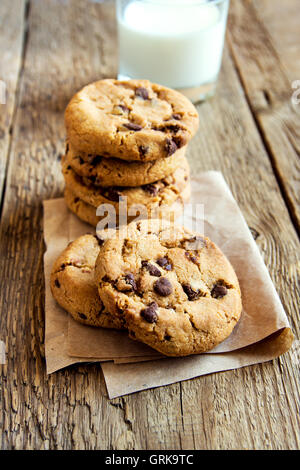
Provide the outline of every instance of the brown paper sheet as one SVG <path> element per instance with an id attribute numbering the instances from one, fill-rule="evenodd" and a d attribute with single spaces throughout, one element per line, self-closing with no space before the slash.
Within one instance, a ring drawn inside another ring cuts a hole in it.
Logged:
<path id="1" fill-rule="evenodd" d="M 95 358 L 99 360 L 106 359 L 122 359 L 129 358 L 133 359 L 144 358 L 156 358 L 162 356 L 150 347 L 139 342 L 130 340 L 126 331 L 122 331 L 96 328 L 83 325 L 70 318 L 69 318 L 67 342 L 67 351 L 70 356 L 89 358 Z"/>
<path id="2" fill-rule="evenodd" d="M 232 369 L 272 359 L 286 351 L 292 345 L 292 336 L 287 318 L 256 244 L 238 207 L 229 189 L 220 173 L 212 171 L 200 175 L 192 181 L 192 203 L 203 204 L 204 212 L 202 232 L 220 246 L 235 268 L 240 282 L 243 300 L 243 311 L 240 321 L 229 338 L 208 354 L 189 357 L 149 361 L 151 354 L 156 352 L 125 337 L 124 333 L 86 327 L 75 322 L 58 307 L 51 295 L 49 287 L 49 275 L 53 261 L 70 241 L 84 233 L 93 232 L 93 228 L 83 223 L 67 210 L 62 199 L 44 201 L 44 227 L 47 250 L 45 256 L 46 300 L 46 350 L 47 370 L 48 374 L 75 362 L 114 360 L 115 364 L 106 361 L 102 366 L 110 398 L 151 387 L 159 386 L 217 371 Z M 110 335 L 122 338 L 119 343 L 102 340 Z M 185 226 L 191 226 L 195 221 L 195 216 L 184 218 Z M 265 338 L 269 338 L 262 343 L 256 344 Z M 142 363 L 129 364 L 135 360 Z"/>
<path id="3" fill-rule="evenodd" d="M 116 364 L 109 362 L 101 364 L 106 384 L 108 395 L 110 399 L 150 388 L 162 386 L 189 379 L 210 373 L 236 369 L 246 366 L 264 362 L 271 360 L 287 351 L 291 346 L 293 339 L 293 335 L 290 329 L 287 328 L 260 342 L 242 349 L 231 352 L 215 354 L 207 354 L 191 356 L 182 358 L 171 358 L 135 364 Z"/>

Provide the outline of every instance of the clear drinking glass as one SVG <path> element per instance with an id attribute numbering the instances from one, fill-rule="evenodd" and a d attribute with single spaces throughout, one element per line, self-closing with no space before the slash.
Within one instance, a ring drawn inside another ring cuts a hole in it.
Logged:
<path id="1" fill-rule="evenodd" d="M 119 79 L 142 78 L 173 88 L 178 89 L 194 102 L 203 100 L 214 93 L 215 88 L 221 64 L 228 10 L 229 0 L 117 0 L 117 15 L 119 42 Z"/>

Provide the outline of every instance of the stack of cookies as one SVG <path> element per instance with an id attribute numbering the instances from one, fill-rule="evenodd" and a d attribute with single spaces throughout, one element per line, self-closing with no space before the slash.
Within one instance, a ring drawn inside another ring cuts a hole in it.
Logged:
<path id="1" fill-rule="evenodd" d="M 202 353 L 210 350 L 229 336 L 240 317 L 242 308 L 240 289 L 236 275 L 231 265 L 225 256 L 211 240 L 179 226 L 175 226 L 164 220 L 152 219 L 132 223 L 115 232 L 116 236 L 104 241 L 95 235 L 85 235 L 70 243 L 54 264 L 51 275 L 51 289 L 54 297 L 61 306 L 71 314 L 74 319 L 86 325 L 127 330 L 130 338 L 143 342 L 163 354 L 169 356 L 183 356 Z"/>
<path id="2" fill-rule="evenodd" d="M 66 110 L 65 119 L 67 134 L 66 154 L 62 160 L 62 166 L 65 183 L 65 200 L 70 210 L 83 220 L 95 226 L 107 210 L 107 205 L 112 206 L 116 214 L 116 223 L 122 207 L 125 211 L 129 221 L 139 215 L 152 218 L 168 217 L 179 214 L 190 195 L 189 167 L 185 154 L 187 145 L 198 128 L 198 114 L 191 102 L 180 93 L 162 86 L 153 84 L 146 80 L 136 80 L 122 81 L 106 79 L 91 84 L 85 87 L 72 98 Z M 102 205 L 103 211 L 96 215 L 96 209 Z"/>
<path id="3" fill-rule="evenodd" d="M 95 210 L 100 206 L 106 210 L 109 205 L 118 216 L 125 204 L 127 218 L 142 214 L 145 218 L 111 231 L 109 240 L 105 231 L 97 231 L 97 235 L 87 234 L 70 243 L 54 263 L 51 275 L 51 288 L 54 298 L 76 320 L 86 325 L 127 330 L 129 337 L 142 342 L 168 356 L 184 356 L 208 351 L 227 338 L 239 319 L 242 307 L 239 284 L 233 268 L 222 252 L 208 239 L 166 220 L 176 216 L 190 196 L 189 166 L 185 154 L 187 146 L 198 127 L 198 115 L 193 105 L 179 92 L 142 80 L 120 81 L 109 79 L 89 84 L 73 97 L 66 110 L 67 148 L 62 163 L 66 186 L 65 199 L 68 207 L 82 219 L 96 226 L 101 217 Z"/>

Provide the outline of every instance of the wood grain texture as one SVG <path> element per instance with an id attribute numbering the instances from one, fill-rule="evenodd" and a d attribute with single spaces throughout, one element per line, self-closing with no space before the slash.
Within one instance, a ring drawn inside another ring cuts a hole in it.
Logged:
<path id="1" fill-rule="evenodd" d="M 279 37 L 288 35 L 290 43 L 294 37 L 294 43 L 298 44 L 299 30 L 294 25 L 292 18 L 296 8 L 294 0 L 287 0 L 287 4 L 294 8 L 288 8 L 290 21 L 281 22 L 280 28 L 276 34 L 273 20 L 271 28 L 273 32 L 271 37 L 259 12 L 265 11 L 263 6 L 255 7 L 260 2 L 232 0 L 229 21 L 229 37 L 231 49 L 238 72 L 243 84 L 249 104 L 271 159 L 272 165 L 292 218 L 298 232 L 300 235 L 300 166 L 299 162 L 300 148 L 300 105 L 293 105 L 292 98 L 294 91 L 289 75 L 285 73 L 290 61 L 284 59 L 284 65 L 281 58 L 286 57 L 282 49 L 279 55 L 276 47 L 281 41 Z M 276 16 L 278 25 L 284 7 L 278 2 L 264 2 L 268 7 L 268 11 L 274 8 L 272 17 Z M 282 33 L 285 23 L 286 34 Z M 272 37 L 276 37 L 275 42 Z"/>
<path id="2" fill-rule="evenodd" d="M 26 5 L 26 0 L 13 0 L 10 2 L 0 2 L 0 8 L 1 30 L 0 53 L 0 79 L 3 84 L 1 84 L 1 99 L 4 92 L 5 103 L 0 100 L 0 198 L 1 202 L 5 183 L 7 164 L 10 142 L 10 138 L 17 97 L 17 91 L 20 72 L 22 67 L 23 51 L 23 42 L 26 38 L 25 31 Z"/>
<path id="3" fill-rule="evenodd" d="M 284 71 L 290 82 L 300 79 L 299 44 L 299 0 L 287 0 L 283 2 L 280 0 L 254 0 L 253 4 L 260 20 L 263 24 L 267 32 L 279 58 L 284 68 Z"/>
<path id="4" fill-rule="evenodd" d="M 44 295 L 42 258 L 44 250 L 42 227 L 42 200 L 62 194 L 62 180 L 58 158 L 64 147 L 63 109 L 75 90 L 96 78 L 112 76 L 116 73 L 116 43 L 114 9 L 111 3 L 100 4 L 78 1 L 43 0 L 30 2 L 27 50 L 21 77 L 19 105 L 15 113 L 6 189 L 1 225 L 1 247 L 0 268 L 3 281 L 0 286 L 0 331 L 7 348 L 7 364 L 0 367 L 0 424 L 2 431 L 0 448 L 7 449 L 299 449 L 299 360 L 292 351 L 269 363 L 211 375 L 111 400 L 107 400 L 103 377 L 98 364 L 76 365 L 46 377 L 43 357 Z M 277 183 L 266 148 L 241 82 L 228 48 L 226 47 L 217 96 L 199 107 L 200 128 L 189 149 L 188 157 L 194 172 L 211 169 L 221 170 L 238 202 L 255 237 L 290 319 L 294 333 L 299 337 L 299 241 Z"/>

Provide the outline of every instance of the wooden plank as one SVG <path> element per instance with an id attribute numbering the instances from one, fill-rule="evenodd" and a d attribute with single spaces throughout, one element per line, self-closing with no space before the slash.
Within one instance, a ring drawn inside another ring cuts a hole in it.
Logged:
<path id="1" fill-rule="evenodd" d="M 260 2 L 243 2 L 232 0 L 229 21 L 229 38 L 232 52 L 239 75 L 245 89 L 249 103 L 267 149 L 282 192 L 297 230 L 300 234 L 300 181 L 299 177 L 300 133 L 300 105 L 293 105 L 291 98 L 294 91 L 289 77 L 285 72 L 285 68 L 290 66 L 290 60 L 282 62 L 276 48 L 281 41 L 282 31 L 288 32 L 289 42 L 293 36 L 294 43 L 298 45 L 298 27 L 291 28 L 289 19 L 296 8 L 294 1 L 285 22 L 281 22 L 281 27 L 277 34 L 273 31 L 273 35 L 278 39 L 274 42 L 268 32 L 263 21 L 254 5 Z M 264 5 L 274 9 L 273 17 L 276 16 L 278 25 L 281 18 L 283 8 L 282 3 L 266 1 Z M 263 11 L 262 4 L 258 11 Z M 289 4 L 290 0 L 285 3 Z"/>
<path id="2" fill-rule="evenodd" d="M 2 199 L 2 194 L 5 182 L 6 174 L 8 150 L 10 143 L 10 137 L 12 123 L 16 101 L 16 94 L 20 70 L 22 65 L 22 59 L 23 41 L 25 37 L 25 24 L 26 0 L 13 0 L 0 3 L 0 18 L 1 30 L 0 53 L 1 62 L 0 65 L 0 127 L 0 202 Z"/>
<path id="3" fill-rule="evenodd" d="M 74 366 L 46 377 L 41 343 L 43 338 L 43 275 L 42 266 L 43 244 L 41 203 L 43 199 L 61 194 L 62 186 L 58 157 L 64 146 L 63 110 L 72 93 L 79 87 L 95 78 L 114 74 L 116 69 L 114 12 L 110 4 L 90 4 L 86 9 L 79 0 L 68 2 L 46 0 L 32 3 L 29 19 L 29 37 L 21 89 L 20 105 L 16 115 L 1 229 L 1 248 L 0 267 L 4 281 L 0 287 L 1 324 L 0 329 L 7 344 L 8 362 L 1 370 L 0 402 L 2 427 L 1 448 L 36 449 L 130 449 L 299 448 L 299 422 L 297 416 L 297 397 L 299 393 L 298 371 L 293 365 L 290 353 L 271 363 L 199 378 L 179 384 L 146 391 L 110 401 L 106 397 L 103 379 L 98 364 Z M 211 169 L 222 171 L 240 205 L 258 243 L 296 332 L 299 328 L 297 280 L 299 242 L 274 177 L 268 156 L 256 127 L 233 63 L 226 49 L 217 97 L 199 106 L 200 129 L 189 150 L 189 157 L 194 172 Z"/>
<path id="4" fill-rule="evenodd" d="M 285 73 L 289 79 L 290 83 L 300 79 L 299 44 L 299 0 L 287 0 L 283 2 L 280 0 L 254 0 L 253 2 L 257 14 L 264 27 L 267 32 L 284 68 Z"/>

